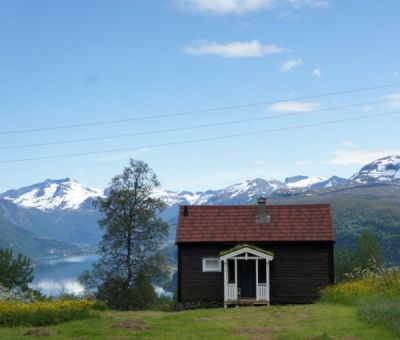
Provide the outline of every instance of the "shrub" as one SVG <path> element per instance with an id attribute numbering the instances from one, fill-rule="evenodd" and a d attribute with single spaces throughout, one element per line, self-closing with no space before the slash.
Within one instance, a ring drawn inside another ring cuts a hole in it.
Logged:
<path id="1" fill-rule="evenodd" d="M 88 317 L 92 306 L 91 302 L 87 300 L 58 300 L 56 301 L 38 301 L 30 303 L 25 303 L 18 301 L 0 301 L 0 325 L 7 326 L 27 325 L 34 326 L 43 326 L 73 320 L 80 319 Z"/>
<path id="2" fill-rule="evenodd" d="M 389 285 L 387 281 L 384 277 L 371 275 L 369 277 L 342 282 L 326 288 L 322 292 L 322 301 L 327 302 L 350 304 L 356 304 L 362 301 L 378 301 L 386 298 L 398 296 L 400 293 L 400 282 L 394 282 Z"/>
<path id="3" fill-rule="evenodd" d="M 94 310 L 103 311 L 107 310 L 107 306 L 105 302 L 100 300 L 96 300 L 93 304 L 92 307 Z"/>

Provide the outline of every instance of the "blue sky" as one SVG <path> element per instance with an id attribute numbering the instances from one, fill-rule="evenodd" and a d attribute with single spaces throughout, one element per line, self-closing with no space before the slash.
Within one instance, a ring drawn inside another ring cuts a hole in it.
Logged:
<path id="1" fill-rule="evenodd" d="M 174 190 L 200 190 L 221 188 L 240 181 L 257 177 L 282 180 L 288 176 L 300 174 L 329 176 L 333 174 L 349 177 L 365 163 L 400 150 L 398 135 L 400 115 L 289 130 L 281 130 L 290 127 L 400 110 L 400 47 L 398 43 L 400 1 L 276 0 L 177 0 L 152 1 L 130 0 L 56 0 L 0 0 L 0 132 L 106 121 L 271 101 L 275 103 L 230 110 L 205 112 L 165 118 L 132 121 L 123 123 L 13 134 L 0 134 L 1 161 L 126 148 L 133 150 L 81 156 L 0 164 L 0 191 L 52 178 L 72 177 L 88 185 L 105 187 L 113 175 L 119 173 L 131 157 L 144 160 L 154 169 L 164 187 Z M 256 118 L 274 116 L 274 118 L 230 125 L 36 147 L 4 149 L 13 146 L 139 133 Z M 278 132 L 197 143 L 188 143 L 165 147 L 148 147 L 152 145 L 281 128 Z M 300 97 L 393 83 L 399 84 L 374 90 L 302 100 L 296 99 Z"/>

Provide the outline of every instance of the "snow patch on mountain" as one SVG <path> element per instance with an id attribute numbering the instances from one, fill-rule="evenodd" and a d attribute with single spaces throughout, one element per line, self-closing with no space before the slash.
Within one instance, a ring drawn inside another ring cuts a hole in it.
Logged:
<path id="1" fill-rule="evenodd" d="M 343 186 L 348 184 L 351 182 L 347 179 L 336 176 L 333 176 L 324 181 L 318 182 L 310 186 L 312 187 L 309 188 L 314 189 L 319 189 L 330 188 L 339 186 Z"/>
<path id="2" fill-rule="evenodd" d="M 153 190 L 152 195 L 155 198 L 161 199 L 168 206 L 184 204 L 195 204 L 200 198 L 202 194 L 201 192 L 194 193 L 189 191 L 176 192 L 168 190 L 158 187 Z"/>
<path id="3" fill-rule="evenodd" d="M 100 189 L 88 187 L 81 184 L 75 180 L 67 177 L 66 179 L 56 180 L 49 179 L 44 182 L 25 187 L 15 190 L 10 190 L 0 195 L 0 197 L 10 201 L 20 206 L 28 208 L 36 208 L 43 211 L 56 210 L 77 210 L 88 199 L 98 197 L 103 195 L 103 191 Z"/>
<path id="4" fill-rule="evenodd" d="M 293 176 L 295 177 L 290 177 L 285 179 L 285 186 L 288 188 L 305 188 L 310 187 L 318 183 L 323 182 L 328 180 L 328 178 L 327 177 L 313 176 Z"/>
<path id="5" fill-rule="evenodd" d="M 362 184 L 383 183 L 387 183 L 396 184 L 400 183 L 400 154 L 392 155 L 381 158 L 370 163 L 361 168 L 360 171 L 353 175 L 350 179 L 356 183 Z"/>

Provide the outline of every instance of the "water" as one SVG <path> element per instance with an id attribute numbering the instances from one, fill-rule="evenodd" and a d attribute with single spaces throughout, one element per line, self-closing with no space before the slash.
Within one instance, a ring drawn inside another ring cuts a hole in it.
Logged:
<path id="1" fill-rule="evenodd" d="M 90 254 L 88 255 L 64 257 L 60 258 L 43 260 L 36 265 L 34 269 L 34 279 L 31 285 L 31 288 L 38 289 L 44 294 L 48 296 L 58 296 L 63 293 L 74 294 L 80 294 L 84 292 L 84 287 L 78 282 L 78 276 L 84 271 L 90 269 L 92 265 L 99 257 L 95 254 Z M 158 295 L 164 295 L 171 296 L 171 292 L 165 292 L 162 287 L 154 286 L 155 290 Z"/>
<path id="2" fill-rule="evenodd" d="M 34 280 L 31 285 L 32 288 L 39 289 L 44 294 L 50 296 L 57 296 L 63 293 L 74 294 L 78 294 L 83 293 L 84 287 L 79 282 L 77 278 L 84 271 L 90 269 L 92 264 L 98 259 L 98 255 L 94 254 L 88 254 L 90 255 L 74 256 L 43 260 L 37 264 L 34 269 Z"/>

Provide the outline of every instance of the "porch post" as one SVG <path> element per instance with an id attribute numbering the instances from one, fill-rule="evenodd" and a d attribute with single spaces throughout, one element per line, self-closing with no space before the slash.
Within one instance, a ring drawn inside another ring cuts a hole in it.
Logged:
<path id="1" fill-rule="evenodd" d="M 266 275 L 267 293 L 266 291 L 267 295 L 267 300 L 269 304 L 270 302 L 270 276 L 269 269 L 270 261 L 266 260 Z"/>
<path id="2" fill-rule="evenodd" d="M 227 307 L 225 303 L 227 300 L 227 291 L 228 275 L 228 271 L 227 260 L 225 260 L 223 261 L 224 265 L 224 305 L 225 309 Z"/>
<path id="3" fill-rule="evenodd" d="M 260 300 L 259 299 L 259 291 L 258 287 L 259 283 L 258 270 L 258 258 L 254 261 L 256 261 L 255 272 L 256 270 L 256 301 Z"/>
<path id="4" fill-rule="evenodd" d="M 237 264 L 237 260 L 236 258 L 234 259 L 235 263 L 235 296 L 237 299 L 238 293 L 238 279 Z"/>

